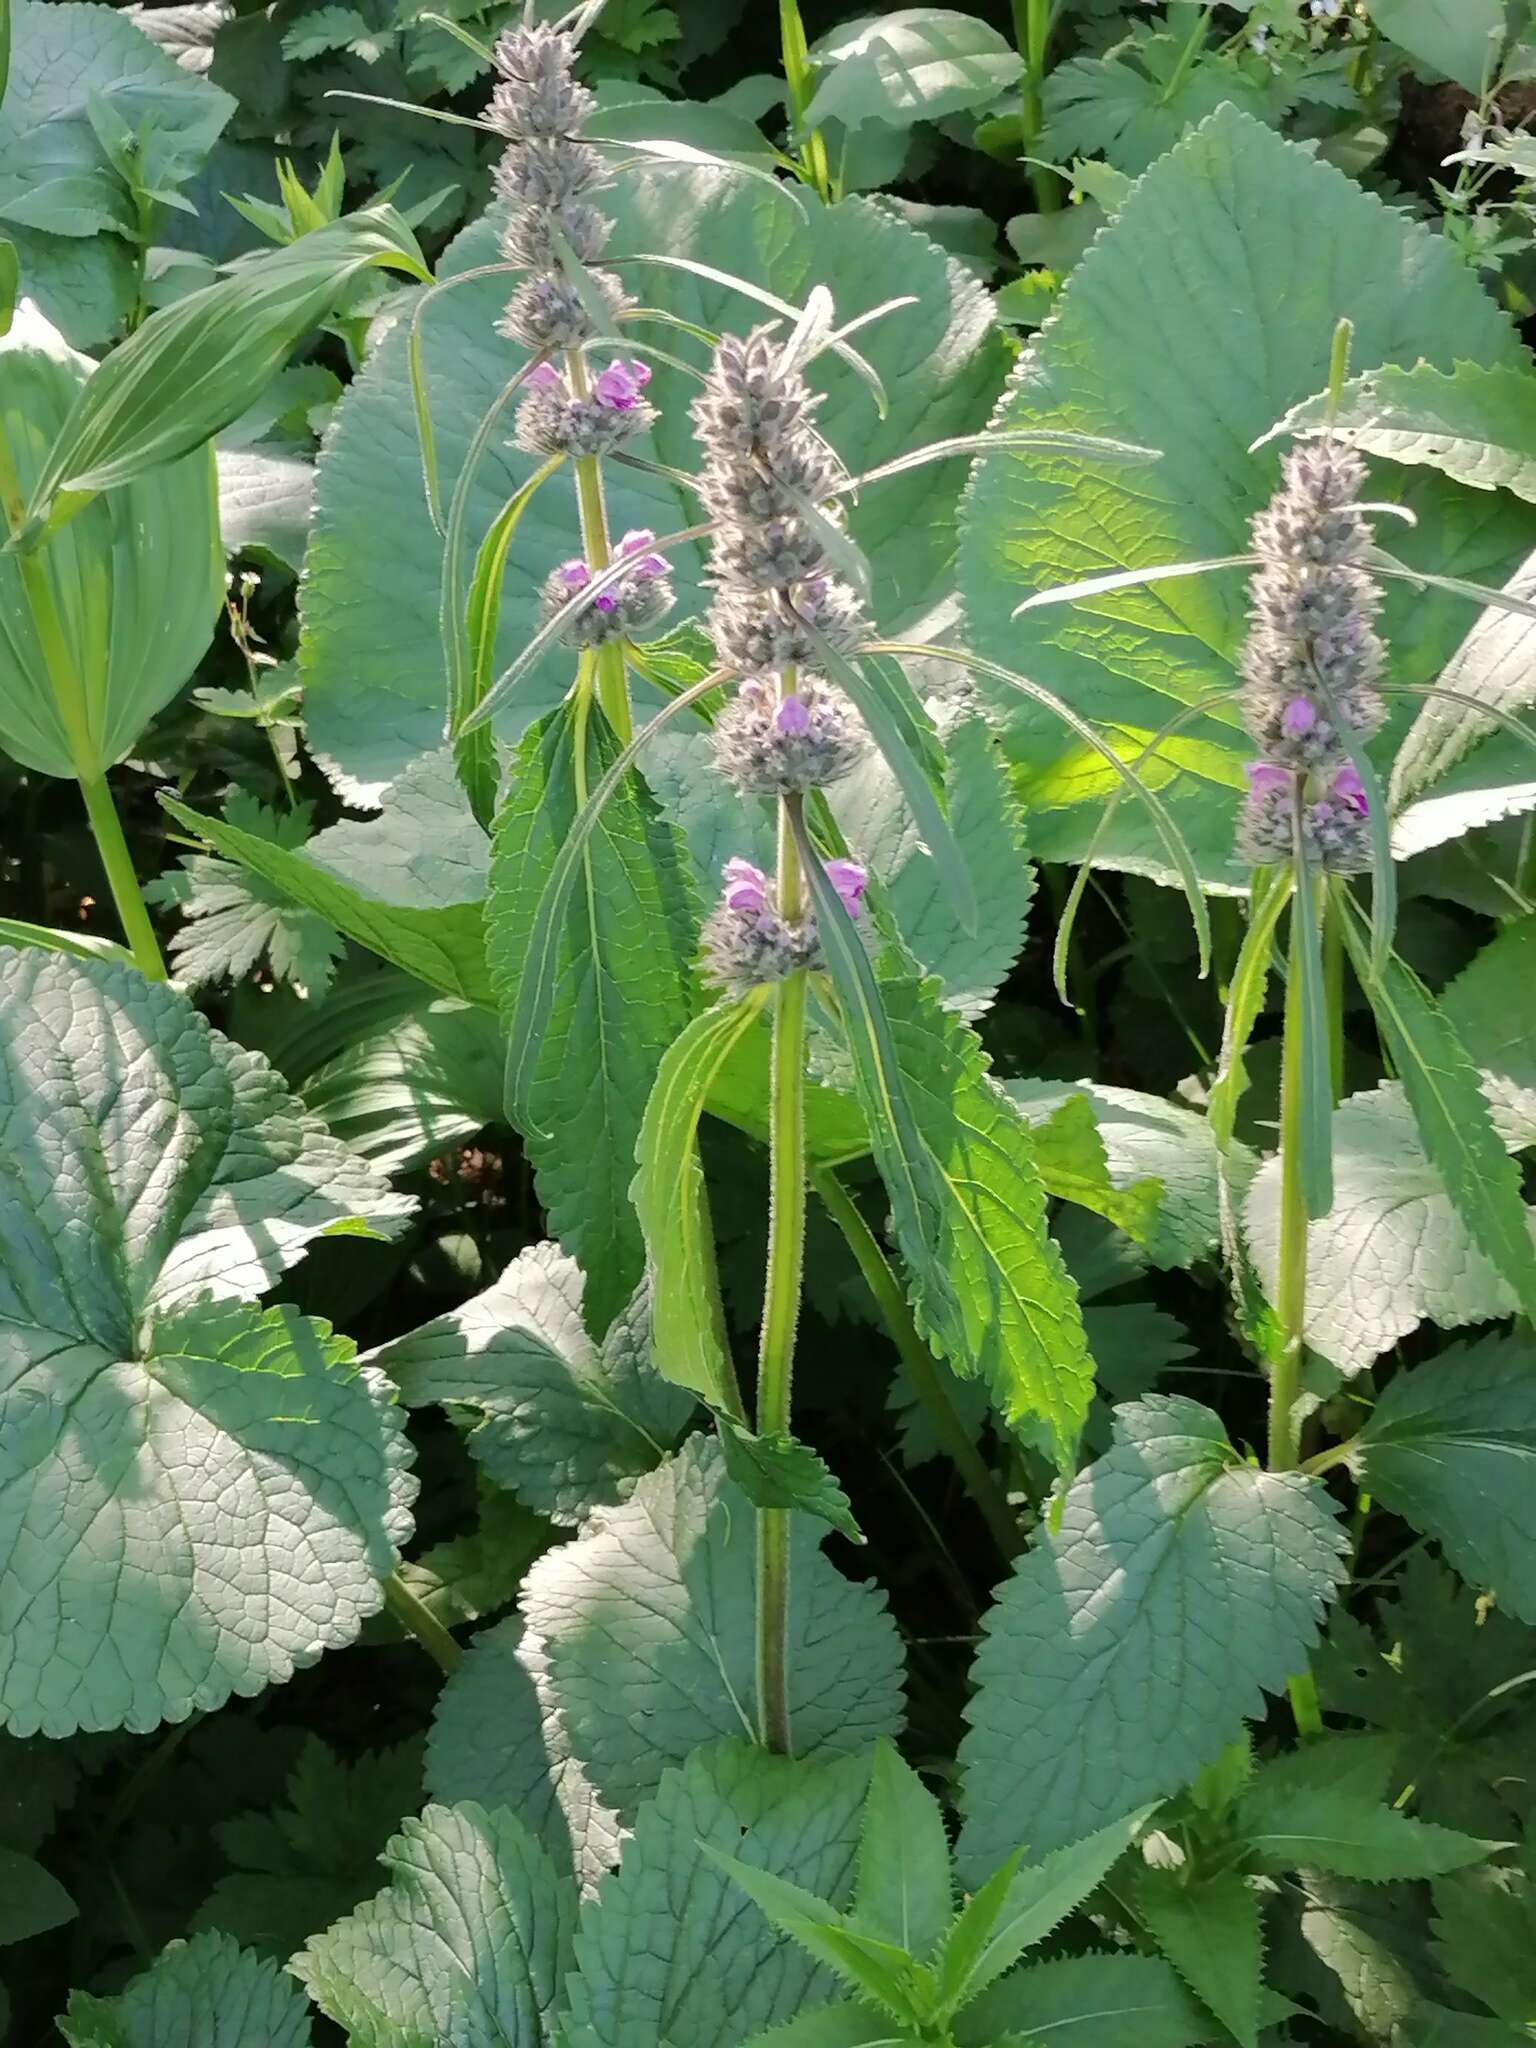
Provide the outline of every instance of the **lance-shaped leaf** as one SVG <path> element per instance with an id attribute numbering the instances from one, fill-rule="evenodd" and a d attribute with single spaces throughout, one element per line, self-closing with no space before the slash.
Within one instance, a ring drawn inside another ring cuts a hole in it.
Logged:
<path id="1" fill-rule="evenodd" d="M 550 1552 L 535 1565 L 524 1586 L 523 1613 L 546 1647 L 552 1685 L 571 1743 L 603 1795 L 626 1817 L 657 1786 L 664 1766 L 715 1735 L 757 1735 L 754 1622 L 755 1528 L 749 1501 L 727 1476 L 718 1445 L 695 1437 L 671 1460 L 640 1480 L 627 1503 L 593 1517 L 577 1540 Z M 844 1579 L 821 1553 L 816 1525 L 798 1516 L 793 1525 L 789 1633 L 790 1709 L 797 1755 L 855 1751 L 880 1733 L 894 1733 L 901 1722 L 901 1650 L 881 1592 Z"/>
<path id="2" fill-rule="evenodd" d="M 1536 1532 L 1530 1511 L 1536 1479 L 1536 1347 L 1521 1337 L 1493 1337 L 1471 1346 L 1454 1346 L 1431 1363 L 1393 1378 L 1350 1448 L 1351 1462 L 1370 1493 L 1440 1544 L 1447 1558 L 1472 1585 L 1496 1593 L 1501 1607 L 1536 1625 Z"/>
<path id="3" fill-rule="evenodd" d="M 1243 2048 L 1257 2048 L 1263 1989 L 1264 1946 L 1260 1898 L 1245 1877 L 1232 1870 L 1191 1882 L 1181 1870 L 1149 1869 L 1141 1874 L 1132 1893 L 1134 1909 L 1163 1953 Z"/>
<path id="4" fill-rule="evenodd" d="M 868 1767 L 862 1755 L 822 1762 L 774 1756 L 743 1740 L 713 1744 L 664 1774 L 654 1800 L 641 1810 L 618 1873 L 583 1909 L 576 1942 L 577 1971 L 570 1983 L 569 2048 L 655 2048 L 659 2041 L 688 2042 L 691 2048 L 735 2048 L 750 2035 L 801 2013 L 832 1992 L 832 1978 L 752 1908 L 726 1872 L 704 1852 L 710 1847 L 834 1902 L 845 1901 L 853 1880 Z"/>
<path id="5" fill-rule="evenodd" d="M 1060 2043 L 1062 2048 L 1192 2048 L 1211 2039 L 1212 2022 L 1167 1963 L 1150 1957 L 1121 1953 L 1065 1957 L 1020 1970 L 1001 1980 L 956 2019 L 954 2032 L 959 2048 L 993 2048 L 1004 2039 Z"/>
<path id="6" fill-rule="evenodd" d="M 631 1192 L 645 1241 L 654 1304 L 656 1353 L 659 1368 L 669 1380 L 700 1395 L 717 1408 L 727 1407 L 731 1368 L 714 1267 L 714 1248 L 697 1139 L 699 1122 L 717 1081 L 746 1034 L 757 1026 L 761 1000 L 720 1003 L 691 1022 L 662 1057 L 642 1122 L 636 1152 L 638 1166 Z"/>
<path id="7" fill-rule="evenodd" d="M 303 1993 L 277 1962 L 257 1957 L 223 1934 L 209 1931 L 169 1945 L 151 1967 L 114 1996 L 98 1998 L 76 1990 L 57 2027 L 71 2048 L 313 2048 L 310 2006 Z"/>
<path id="8" fill-rule="evenodd" d="M 0 554 L 0 747 L 25 766 L 58 777 L 97 773 L 123 758 L 155 716 L 181 689 L 209 644 L 223 595 L 224 571 L 210 454 L 201 449 L 95 505 L 28 564 L 26 578 L 15 555 Z M 0 342 L 0 433 L 9 447 L 22 491 L 32 483 L 49 440 L 102 371 L 69 348 L 33 307 L 25 306 Z"/>
<path id="9" fill-rule="evenodd" d="M 559 931 L 548 1022 L 530 1075 L 508 1112 L 523 1130 L 551 1228 L 588 1273 L 588 1316 L 600 1328 L 617 1313 L 642 1278 L 645 1251 L 629 1192 L 641 1124 L 662 1057 L 690 1019 L 694 1004 L 691 962 L 697 938 L 692 901 L 676 834 L 662 821 L 639 776 L 631 773 L 606 804 L 582 850 L 579 875 Z M 531 730 L 516 756 L 495 833 L 487 927 L 490 962 L 506 1016 L 515 1008 L 532 925 L 556 856 L 591 790 L 618 756 L 618 745 L 596 706 L 572 701 Z"/>
<path id="10" fill-rule="evenodd" d="M 495 994 L 486 960 L 483 901 L 487 886 L 487 842 L 461 799 L 449 756 L 423 756 L 396 785 L 379 819 L 337 823 L 298 848 L 282 846 L 231 821 L 197 812 L 164 795 L 161 800 L 171 815 L 226 857 L 272 884 L 287 899 L 317 913 L 345 934 L 436 990 L 490 1008 Z"/>
<path id="11" fill-rule="evenodd" d="M 228 276 L 153 313 L 97 370 L 76 399 L 31 487 L 26 518 L 34 531 L 75 514 L 95 493 L 114 488 L 197 449 L 248 409 L 284 365 L 295 342 L 330 311 L 351 281 L 368 268 L 385 266 L 425 279 L 430 277 L 410 229 L 393 207 L 381 202 L 242 263 Z"/>
<path id="12" fill-rule="evenodd" d="M 858 1881 L 853 1904 L 853 1922 L 865 1931 L 904 1949 L 917 1961 L 925 1960 L 949 1923 L 954 1909 L 954 1884 L 942 1811 L 937 1801 L 890 1741 L 876 1745 L 860 1843 Z"/>
<path id="13" fill-rule="evenodd" d="M 369 1357 L 393 1379 L 407 1407 L 444 1403 L 471 1416 L 468 1447 L 496 1483 L 555 1521 L 577 1524 L 592 1507 L 619 1499 L 629 1481 L 656 1465 L 686 1424 L 693 1403 L 657 1375 L 649 1361 L 649 1320 L 643 1300 L 638 1316 L 618 1318 L 601 1347 L 589 1336 L 581 1309 L 585 1281 L 578 1265 L 553 1242 L 526 1247 L 493 1285 L 462 1306 L 383 1347 Z"/>
<path id="14" fill-rule="evenodd" d="M 1475 1241 L 1513 1291 L 1527 1316 L 1536 1316 L 1536 1253 L 1522 1197 L 1520 1175 L 1498 1134 L 1475 1067 L 1455 1029 L 1411 970 L 1394 956 L 1376 973 L 1368 957 L 1360 920 L 1345 898 L 1340 900 L 1345 940 L 1408 1101 L 1426 1154 L 1440 1176 L 1450 1201 Z"/>
<path id="15" fill-rule="evenodd" d="M 558 1875 L 545 1849 L 516 1815 L 468 1803 L 430 1806 L 389 1844 L 383 1859 L 391 1880 L 387 1890 L 311 1941 L 291 1965 L 322 2010 L 370 2048 L 415 2048 L 427 2041 L 451 2041 L 463 2048 L 541 2048 L 549 2040 L 571 1954 L 577 1900 L 571 1881 Z"/>
<path id="16" fill-rule="evenodd" d="M 962 1876 L 990 1871 L 1024 1838 L 1037 1850 L 1074 1840 L 1135 1804 L 1167 1795 L 1190 1781 L 1304 1661 L 1324 1606 L 1343 1578 L 1346 1543 L 1321 1484 L 1296 1474 L 1268 1474 L 1243 1463 L 1212 1412 L 1187 1399 L 1152 1397 L 1117 1410 L 1115 1442 L 1065 1493 L 1058 1529 L 1042 1529 L 987 1618 L 962 1752 L 966 1822 L 961 1844 Z"/>
<path id="17" fill-rule="evenodd" d="M 411 1208 L 301 1109 L 263 1060 L 215 1035 L 184 997 L 122 968 L 29 953 L 0 954 L 0 1085 L 15 1168 L 0 1196 L 0 1359 L 11 1423 L 0 1459 L 0 1713 L 16 1732 L 151 1726 L 273 1682 L 353 1636 L 374 1609 L 408 1523 L 390 1497 L 406 1456 L 400 1421 L 382 1381 L 352 1365 L 352 1346 L 287 1309 L 245 1309 L 317 1235 L 394 1228 Z"/>

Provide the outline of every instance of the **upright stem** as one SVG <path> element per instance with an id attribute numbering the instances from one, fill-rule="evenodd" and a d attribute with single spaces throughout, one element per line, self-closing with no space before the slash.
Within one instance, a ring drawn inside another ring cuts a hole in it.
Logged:
<path id="1" fill-rule="evenodd" d="M 1013 0 L 1015 38 L 1023 64 L 1021 80 L 1021 120 L 1024 156 L 1033 156 L 1044 129 L 1044 90 L 1054 0 Z M 1027 170 L 1039 212 L 1058 211 L 1062 204 L 1062 185 L 1055 173 L 1041 165 L 1032 163 Z"/>
<path id="2" fill-rule="evenodd" d="M 830 167 L 824 137 L 819 128 L 804 128 L 805 115 L 814 96 L 814 72 L 809 60 L 807 39 L 797 0 L 781 0 L 779 6 L 783 60 L 788 102 L 793 129 L 800 138 L 800 162 L 807 179 L 824 202 L 831 203 L 833 195 Z"/>
<path id="3" fill-rule="evenodd" d="M 1207 0 L 1207 4 L 1201 6 L 1193 21 L 1189 34 L 1159 99 L 1159 104 L 1166 105 L 1174 99 L 1187 78 L 1204 43 L 1214 8 L 1214 0 Z"/>
<path id="4" fill-rule="evenodd" d="M 20 552 L 15 558 L 74 769 L 114 902 L 137 966 L 148 980 L 166 981 L 167 972 L 106 780 L 91 732 L 86 688 L 56 606 L 53 589 L 40 550 Z M 10 445 L 0 430 L 0 500 L 9 532 L 16 533 L 22 521 L 23 493 Z"/>
<path id="5" fill-rule="evenodd" d="M 1303 1361 L 1308 1251 L 1308 1218 L 1303 1192 L 1303 1077 L 1306 1070 L 1306 1013 L 1302 998 L 1302 974 L 1296 908 L 1292 905 L 1290 955 L 1285 998 L 1281 1088 L 1281 1208 L 1275 1305 L 1281 1328 L 1281 1349 L 1271 1373 L 1267 1463 L 1271 1472 L 1293 1471 L 1298 1463 L 1298 1425 L 1296 1413 Z M 1308 1671 L 1291 1678 L 1288 1688 L 1298 1732 L 1305 1738 L 1322 1732 L 1322 1722 L 1315 1682 Z M 1326 916 L 1326 885 L 1304 874 L 1297 885 L 1315 890 L 1320 921 Z"/>
<path id="6" fill-rule="evenodd" d="M 853 1197 L 830 1169 L 811 1169 L 811 1181 L 821 1201 L 840 1228 L 927 1413 L 939 1442 L 955 1467 L 1004 1557 L 1011 1560 L 1020 1548 L 1020 1530 L 1005 1491 L 972 1440 L 952 1402 L 932 1353 L 921 1337 L 891 1266 Z"/>
<path id="7" fill-rule="evenodd" d="M 612 558 L 600 459 L 590 455 L 573 458 L 584 554 L 591 567 L 599 573 L 610 565 Z M 632 736 L 632 721 L 622 640 L 612 639 L 597 649 L 596 682 L 599 704 L 622 746 L 628 744 Z M 574 348 L 567 353 L 567 374 L 573 391 L 585 397 L 590 390 L 582 351 Z"/>
<path id="8" fill-rule="evenodd" d="M 785 976 L 775 987 L 770 1082 L 770 1202 L 768 1258 L 759 1358 L 756 1423 L 760 1435 L 789 1431 L 793 1362 L 801 1292 L 806 1206 L 805 1081 L 808 978 L 803 969 Z M 787 1754 L 791 1746 L 788 1653 L 790 1511 L 764 1508 L 757 1515 L 757 1685 L 761 1741 L 770 1749 Z M 803 913 L 802 880 L 791 820 L 799 798 L 784 797 L 779 806 L 777 907 L 785 921 L 798 921 Z M 785 673 L 784 692 L 793 689 L 793 674 Z"/>
<path id="9" fill-rule="evenodd" d="M 406 1585 L 397 1569 L 383 1582 L 387 1608 L 446 1675 L 452 1675 L 462 1660 L 462 1649 L 449 1630 L 433 1616 L 428 1606 Z"/>

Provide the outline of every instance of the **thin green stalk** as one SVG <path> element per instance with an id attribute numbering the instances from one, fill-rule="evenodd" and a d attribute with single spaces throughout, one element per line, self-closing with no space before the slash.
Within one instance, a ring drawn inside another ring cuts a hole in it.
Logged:
<path id="1" fill-rule="evenodd" d="M 812 1168 L 811 1183 L 826 1209 L 840 1228 L 926 1411 L 943 1450 L 949 1457 L 1004 1557 L 1011 1560 L 1022 1545 L 1018 1522 L 1004 1490 L 965 1429 L 930 1350 L 918 1332 L 895 1273 L 853 1197 L 830 1170 Z"/>
<path id="2" fill-rule="evenodd" d="M 584 554 L 591 567 L 598 573 L 610 566 L 612 558 L 600 459 L 591 455 L 573 458 Z M 621 745 L 629 745 L 633 729 L 622 640 L 614 639 L 599 646 L 596 656 L 596 683 L 598 700 Z M 572 349 L 567 356 L 567 368 L 572 390 L 585 396 L 589 389 L 585 363 L 580 351 Z"/>
<path id="3" fill-rule="evenodd" d="M 1044 130 L 1044 86 L 1048 68 L 1048 49 L 1054 9 L 1052 0 L 1012 0 L 1015 38 L 1023 66 L 1021 81 L 1021 125 L 1024 157 L 1034 157 Z M 1059 211 L 1063 203 L 1062 181 L 1052 170 L 1033 162 L 1027 170 L 1039 212 Z"/>
<path id="4" fill-rule="evenodd" d="M 169 975 L 139 887 L 138 879 L 105 774 L 79 775 L 78 779 L 91 827 L 122 928 L 139 971 L 149 980 L 164 981 Z"/>
<path id="5" fill-rule="evenodd" d="M 1308 1250 L 1308 1218 L 1303 1192 L 1303 1120 L 1306 1014 L 1302 998 L 1303 980 L 1296 910 L 1292 907 L 1290 957 L 1285 996 L 1281 1088 L 1281 1199 L 1276 1304 L 1281 1333 L 1281 1347 L 1271 1371 L 1267 1456 L 1268 1470 L 1281 1473 L 1297 1468 L 1299 1451 L 1297 1407 L 1303 1362 Z M 1291 1678 L 1288 1687 L 1298 1734 L 1308 1738 L 1322 1732 L 1322 1723 L 1315 1683 L 1309 1671 Z M 1298 885 L 1316 890 L 1319 919 L 1325 919 L 1327 897 L 1323 885 L 1306 876 Z"/>
<path id="6" fill-rule="evenodd" d="M 803 969 L 786 976 L 775 986 L 770 1080 L 770 1201 L 768 1260 L 759 1355 L 757 1426 L 760 1435 L 789 1431 L 794 1350 L 802 1284 L 806 1199 L 805 1086 L 808 975 Z M 790 1511 L 763 1508 L 757 1514 L 757 1685 L 760 1734 L 765 1747 L 788 1754 L 791 1746 L 788 1653 Z M 792 798 L 780 801 L 778 845 L 778 910 L 788 922 L 803 915 L 802 880 L 792 826 Z M 793 675 L 787 671 L 782 683 L 785 693 L 793 689 Z"/>
<path id="7" fill-rule="evenodd" d="M 831 204 L 834 193 L 824 135 L 819 128 L 805 126 L 805 116 L 815 92 L 814 70 L 809 59 L 807 39 L 797 0 L 781 0 L 779 6 L 783 63 L 792 128 L 799 141 L 799 163 L 806 179 L 824 202 Z"/>
<path id="8" fill-rule="evenodd" d="M 395 1570 L 383 1583 L 387 1608 L 446 1675 L 452 1675 L 462 1660 L 461 1648 L 450 1632 L 435 1617 Z"/>
<path id="9" fill-rule="evenodd" d="M 1174 99 L 1186 80 L 1205 42 L 1207 32 L 1214 10 L 1214 0 L 1208 0 L 1195 17 L 1189 34 L 1160 97 L 1159 104 L 1167 105 Z"/>

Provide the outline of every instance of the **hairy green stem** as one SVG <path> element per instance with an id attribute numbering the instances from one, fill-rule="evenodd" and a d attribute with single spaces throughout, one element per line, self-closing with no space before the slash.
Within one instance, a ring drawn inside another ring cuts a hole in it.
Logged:
<path id="1" fill-rule="evenodd" d="M 1045 128 L 1044 85 L 1048 67 L 1048 50 L 1053 11 L 1052 0 L 1012 0 L 1015 38 L 1023 66 L 1020 85 L 1023 156 L 1033 157 Z M 1041 164 L 1030 163 L 1028 174 L 1039 212 L 1059 211 L 1064 201 L 1060 177 Z"/>
<path id="2" fill-rule="evenodd" d="M 784 72 L 792 127 L 799 140 L 799 162 L 806 179 L 824 202 L 831 204 L 834 196 L 825 139 L 820 129 L 803 125 L 815 91 L 814 69 L 809 60 L 807 39 L 797 0 L 780 0 L 779 8 Z"/>
<path id="3" fill-rule="evenodd" d="M 770 1093 L 770 1201 L 768 1259 L 759 1355 L 757 1426 L 760 1435 L 789 1431 L 794 1351 L 802 1284 L 806 1202 L 805 1088 L 808 975 L 802 968 L 779 981 L 774 990 Z M 789 1698 L 788 1637 L 790 1511 L 762 1508 L 757 1515 L 757 1682 L 760 1737 L 766 1747 L 787 1755 L 791 1746 Z M 779 809 L 777 907 L 785 921 L 797 921 L 803 914 L 803 885 L 792 826 L 795 798 L 782 798 Z M 794 675 L 787 671 L 782 681 L 785 695 L 793 689 Z"/>
<path id="4" fill-rule="evenodd" d="M 462 1649 L 447 1628 L 435 1618 L 423 1601 L 409 1589 L 396 1569 L 383 1583 L 387 1608 L 446 1675 L 452 1675 L 462 1660 Z"/>
<path id="5" fill-rule="evenodd" d="M 1004 1557 L 1011 1560 L 1022 1544 L 1018 1523 L 1002 1486 L 971 1439 L 951 1399 L 935 1359 L 917 1329 L 895 1273 L 855 1200 L 832 1171 L 812 1168 L 810 1179 L 817 1195 L 841 1231 L 925 1409 L 943 1450 L 951 1461 Z"/>
<path id="6" fill-rule="evenodd" d="M 1281 1086 L 1281 1206 L 1275 1307 L 1280 1324 L 1281 1348 L 1271 1370 L 1267 1463 L 1270 1472 L 1289 1472 L 1297 1467 L 1299 1450 L 1298 1404 L 1303 1360 L 1308 1251 L 1308 1217 L 1303 1191 L 1303 1120 L 1306 1012 L 1302 997 L 1302 970 L 1297 913 L 1292 905 L 1290 957 L 1285 996 Z M 1309 1671 L 1291 1678 L 1288 1687 L 1298 1733 L 1306 1738 L 1321 1733 L 1322 1723 L 1315 1682 Z M 1327 899 L 1324 885 L 1303 874 L 1297 885 L 1315 890 L 1319 920 L 1325 917 Z"/>
<path id="7" fill-rule="evenodd" d="M 599 572 L 611 566 L 612 556 L 600 459 L 590 455 L 573 458 L 584 555 L 593 570 Z M 619 638 L 604 642 L 596 651 L 596 684 L 598 700 L 605 716 L 622 745 L 629 745 L 633 729 L 623 644 Z M 567 369 L 572 389 L 584 397 L 590 391 L 585 362 L 579 349 L 567 353 Z"/>

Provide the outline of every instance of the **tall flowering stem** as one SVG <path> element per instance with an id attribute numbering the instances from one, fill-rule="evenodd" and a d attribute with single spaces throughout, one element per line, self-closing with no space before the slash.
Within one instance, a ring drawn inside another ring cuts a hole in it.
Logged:
<path id="1" fill-rule="evenodd" d="M 707 975 L 731 993 L 772 983 L 769 1244 L 759 1351 L 756 1422 L 760 1436 L 782 1438 L 790 1429 L 796 1336 L 802 1291 L 807 1183 L 805 1096 L 809 978 L 821 962 L 816 922 L 808 907 L 796 835 L 805 793 L 846 775 L 862 751 L 863 739 L 848 702 L 810 667 L 823 634 L 840 648 L 854 645 L 864 623 L 857 595 L 830 572 L 826 515 L 819 511 L 843 473 L 813 425 L 818 401 L 770 328 L 721 342 L 693 413 L 703 453 L 700 496 L 715 526 L 710 627 L 722 661 L 745 678 L 715 727 L 716 760 L 741 793 L 776 800 L 778 869 L 772 879 L 742 858 L 727 863 L 724 895 L 704 930 Z M 765 1746 L 784 1753 L 792 1748 L 788 1646 L 790 1512 L 766 1507 L 757 1510 L 756 1661 L 759 1734 Z M 828 863 L 828 874 L 849 912 L 857 912 L 865 881 L 863 868 L 848 860 Z"/>

